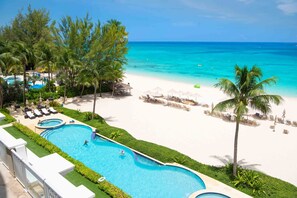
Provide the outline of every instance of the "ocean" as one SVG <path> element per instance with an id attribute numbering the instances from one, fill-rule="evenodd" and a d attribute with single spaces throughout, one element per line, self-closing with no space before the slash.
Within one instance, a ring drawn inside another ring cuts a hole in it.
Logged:
<path id="1" fill-rule="evenodd" d="M 128 62 L 125 66 L 126 72 L 137 74 L 143 74 L 160 78 L 195 84 L 199 83 L 200 85 L 213 86 L 221 78 L 228 78 L 234 81 L 234 65 L 253 67 L 254 64 L 262 69 L 263 75 L 263 79 L 274 76 L 278 79 L 277 84 L 272 86 L 266 87 L 266 91 L 269 93 L 279 94 L 285 96 L 297 97 L 297 43 L 249 43 L 227 42 L 129 42 L 128 46 L 129 50 L 127 56 Z"/>

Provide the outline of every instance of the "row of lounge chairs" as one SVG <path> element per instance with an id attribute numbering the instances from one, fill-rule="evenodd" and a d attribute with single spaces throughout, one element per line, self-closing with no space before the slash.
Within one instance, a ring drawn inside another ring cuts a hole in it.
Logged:
<path id="1" fill-rule="evenodd" d="M 204 112 L 207 116 L 208 115 L 215 117 L 220 118 L 226 121 L 234 122 L 236 121 L 235 116 L 235 115 L 225 112 L 217 112 L 219 111 L 210 112 L 209 110 L 205 110 Z M 257 126 L 260 124 L 254 120 L 249 119 L 245 117 L 243 117 L 241 121 L 241 125 L 242 124 L 250 126 Z"/>
<path id="2" fill-rule="evenodd" d="M 187 106 L 183 104 L 178 103 L 174 101 L 170 101 L 163 98 L 153 97 L 152 97 L 148 95 L 144 96 L 142 96 L 139 98 L 145 102 L 155 104 L 160 104 L 166 106 L 174 107 L 175 108 L 182 109 L 188 111 L 190 111 L 190 108 Z"/>
<path id="3" fill-rule="evenodd" d="M 39 109 L 41 110 L 37 109 L 32 110 L 28 108 L 27 108 L 24 110 L 25 118 L 35 119 L 33 118 L 37 117 L 42 117 L 44 115 L 50 115 L 51 113 L 56 114 L 54 113 L 58 113 L 53 107 L 49 107 L 47 110 L 44 106 L 43 108 Z"/>

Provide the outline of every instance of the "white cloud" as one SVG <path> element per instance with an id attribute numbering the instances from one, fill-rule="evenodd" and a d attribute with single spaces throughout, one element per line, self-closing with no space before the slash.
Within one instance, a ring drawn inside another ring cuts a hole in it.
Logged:
<path id="1" fill-rule="evenodd" d="M 281 0 L 277 1 L 277 8 L 283 12 L 284 14 L 289 15 L 293 15 L 297 14 L 297 1 L 295 0 Z"/>

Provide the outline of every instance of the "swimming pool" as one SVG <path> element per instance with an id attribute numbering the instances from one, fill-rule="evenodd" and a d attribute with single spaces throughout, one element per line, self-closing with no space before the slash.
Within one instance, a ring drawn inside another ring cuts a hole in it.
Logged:
<path id="1" fill-rule="evenodd" d="M 203 193 L 195 197 L 198 198 L 230 198 L 230 197 L 220 193 L 210 192 L 205 192 L 207 193 Z"/>
<path id="2" fill-rule="evenodd" d="M 15 83 L 15 78 L 13 77 L 7 77 L 6 79 L 5 77 L 5 81 L 6 81 L 8 85 L 11 85 Z M 22 80 L 18 77 L 17 76 L 16 81 L 20 82 Z"/>
<path id="3" fill-rule="evenodd" d="M 36 126 L 37 128 L 46 129 L 55 128 L 61 126 L 65 124 L 62 119 L 54 118 L 50 119 L 45 119 L 39 122 Z"/>
<path id="4" fill-rule="evenodd" d="M 29 87 L 32 89 L 40 89 L 44 87 L 46 85 L 42 84 L 36 84 Z"/>
<path id="5" fill-rule="evenodd" d="M 109 181 L 123 190 L 133 197 L 145 198 L 147 197 L 162 198 L 166 197 L 177 198 L 187 197 L 194 192 L 205 188 L 205 185 L 201 178 L 195 174 L 185 169 L 174 166 L 165 166 L 135 153 L 128 148 L 125 147 L 106 140 L 97 136 L 95 140 L 91 140 L 92 131 L 90 127 L 82 125 L 65 125 L 61 127 L 45 131 L 42 136 L 46 138 L 74 158 L 79 160 L 92 169 L 105 177 Z M 83 145 L 85 140 L 89 141 L 87 145 Z M 123 155 L 119 154 L 122 150 L 126 153 Z"/>

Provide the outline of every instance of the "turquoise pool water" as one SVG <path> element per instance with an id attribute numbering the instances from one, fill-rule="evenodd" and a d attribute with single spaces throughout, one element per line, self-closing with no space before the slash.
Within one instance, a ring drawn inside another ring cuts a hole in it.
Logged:
<path id="1" fill-rule="evenodd" d="M 29 87 L 32 89 L 40 89 L 44 87 L 46 85 L 40 84 L 36 84 Z"/>
<path id="2" fill-rule="evenodd" d="M 196 198 L 230 198 L 230 197 L 223 194 L 211 192 L 206 192 L 208 193 L 199 194 L 201 195 L 196 196 Z"/>
<path id="3" fill-rule="evenodd" d="M 79 125 L 64 125 L 64 126 L 46 131 L 41 135 L 56 145 L 71 156 L 79 160 L 92 169 L 105 177 L 109 181 L 123 190 L 135 198 L 152 198 L 150 197 L 159 198 L 169 197 L 172 198 L 180 198 L 187 197 L 194 192 L 201 189 L 205 189 L 205 185 L 201 178 L 189 171 L 185 169 L 172 166 L 165 166 L 135 153 L 127 148 L 98 137 L 93 140 L 91 138 L 92 131 L 90 127 Z M 83 145 L 85 140 L 88 140 L 88 145 Z M 123 155 L 119 154 L 122 150 L 126 153 Z"/>
<path id="4" fill-rule="evenodd" d="M 11 85 L 15 83 L 15 81 L 14 77 L 8 77 L 4 80 L 6 80 L 7 84 Z M 16 79 L 19 83 L 21 80 L 21 79 L 17 77 Z"/>
<path id="5" fill-rule="evenodd" d="M 47 119 L 45 120 L 44 120 L 39 123 L 38 122 L 38 126 L 47 127 L 52 127 L 60 125 L 63 121 L 64 120 L 58 119 Z"/>

